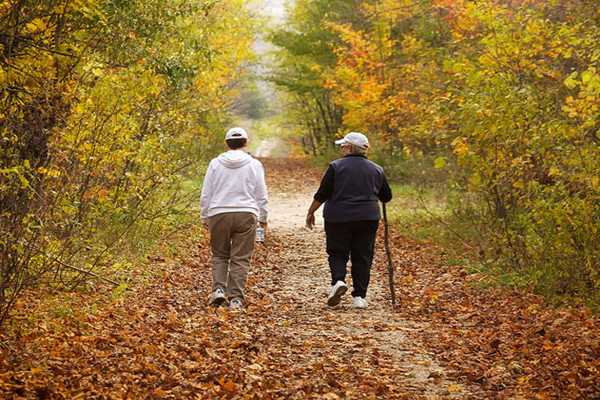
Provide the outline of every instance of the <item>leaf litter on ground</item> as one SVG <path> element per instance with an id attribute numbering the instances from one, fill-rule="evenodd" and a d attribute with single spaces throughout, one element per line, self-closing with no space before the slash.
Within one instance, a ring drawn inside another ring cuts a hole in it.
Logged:
<path id="1" fill-rule="evenodd" d="M 321 398 L 409 398 L 600 399 L 600 336 L 597 317 L 584 308 L 551 308 L 535 295 L 503 289 L 480 289 L 468 283 L 472 278 L 458 266 L 449 266 L 442 249 L 431 243 L 412 240 L 392 229 L 393 258 L 397 267 L 396 286 L 401 305 L 391 311 L 385 280 L 385 261 L 380 236 L 372 282 L 374 302 L 371 309 L 358 314 L 346 306 L 331 311 L 323 305 L 328 275 L 322 247 L 322 236 L 296 229 L 275 231 L 257 251 L 248 285 L 248 307 L 243 313 L 232 313 L 224 308 L 214 309 L 207 304 L 210 288 L 210 254 L 206 234 L 197 226 L 169 239 L 169 246 L 177 246 L 174 258 L 158 252 L 144 265 L 135 266 L 132 275 L 153 277 L 131 284 L 126 294 L 114 300 L 109 289 L 58 294 L 46 289 L 29 292 L 17 306 L 12 323 L 1 335 L 3 345 L 0 355 L 0 398 L 156 398 Z M 311 192 L 317 187 L 322 172 L 297 160 L 265 160 L 271 191 L 292 199 L 297 192 Z M 63 311 L 56 312 L 56 299 L 69 299 Z"/>

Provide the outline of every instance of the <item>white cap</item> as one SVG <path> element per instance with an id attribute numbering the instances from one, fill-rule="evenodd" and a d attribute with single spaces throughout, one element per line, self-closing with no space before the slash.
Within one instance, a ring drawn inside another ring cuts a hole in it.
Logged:
<path id="1" fill-rule="evenodd" d="M 351 132 L 346 135 L 343 139 L 335 141 L 335 144 L 339 145 L 350 144 L 357 146 L 363 149 L 367 149 L 369 147 L 369 143 L 368 139 L 364 134 L 356 132 Z"/>
<path id="2" fill-rule="evenodd" d="M 225 140 L 236 139 L 248 139 L 248 135 L 246 131 L 242 128 L 238 127 L 236 127 L 229 130 L 226 135 Z"/>

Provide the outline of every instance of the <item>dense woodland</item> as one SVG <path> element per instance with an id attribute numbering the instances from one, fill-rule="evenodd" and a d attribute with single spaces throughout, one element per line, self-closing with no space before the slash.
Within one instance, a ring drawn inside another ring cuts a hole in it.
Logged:
<path id="1" fill-rule="evenodd" d="M 91 274 L 103 276 L 107 270 L 111 280 L 126 282 L 127 263 L 134 256 L 147 251 L 147 243 L 180 225 L 191 201 L 196 202 L 196 193 L 185 189 L 186 177 L 198 175 L 216 134 L 219 140 L 240 82 L 252 57 L 250 48 L 254 37 L 252 21 L 243 1 L 147 0 L 8 0 L 0 2 L 0 320 L 5 320 L 8 311 L 23 288 L 42 283 L 69 289 L 89 280 Z"/>
<path id="2" fill-rule="evenodd" d="M 496 265 L 517 275 L 525 284 L 555 298 L 580 297 L 598 305 L 600 287 L 600 176 L 600 9 L 596 0 L 382 0 L 378 1 L 298 0 L 292 10 L 289 24 L 272 33 L 271 41 L 280 47 L 279 64 L 271 79 L 288 92 L 289 117 L 304 133 L 303 143 L 307 153 L 330 155 L 333 138 L 349 130 L 365 131 L 376 142 L 375 157 L 397 181 L 428 180 L 417 172 L 445 176 L 453 221 L 449 229 L 476 245 L 478 257 L 485 265 Z"/>

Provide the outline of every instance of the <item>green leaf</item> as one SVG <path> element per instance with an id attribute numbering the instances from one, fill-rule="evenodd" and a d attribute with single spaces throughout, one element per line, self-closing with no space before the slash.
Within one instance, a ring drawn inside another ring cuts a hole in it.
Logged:
<path id="1" fill-rule="evenodd" d="M 26 177 L 19 173 L 18 172 L 17 176 L 21 184 L 21 188 L 24 189 L 28 188 L 30 187 L 30 183 L 27 179 Z"/>
<path id="2" fill-rule="evenodd" d="M 128 288 L 128 285 L 125 283 L 121 283 L 118 287 L 114 288 L 111 294 L 111 297 L 113 301 L 117 301 L 121 299 L 122 299 Z"/>
<path id="3" fill-rule="evenodd" d="M 435 160 L 434 165 L 436 169 L 442 169 L 446 167 L 447 163 L 446 157 L 439 157 Z"/>

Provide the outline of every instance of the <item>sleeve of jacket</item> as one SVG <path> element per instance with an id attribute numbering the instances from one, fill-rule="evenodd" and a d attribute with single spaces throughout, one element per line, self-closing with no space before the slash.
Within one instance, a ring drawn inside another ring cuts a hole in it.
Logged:
<path id="1" fill-rule="evenodd" d="M 258 182 L 256 182 L 255 198 L 259 209 L 259 215 L 258 220 L 262 223 L 267 223 L 268 219 L 268 193 L 266 184 L 264 167 L 260 161 L 255 160 L 256 164 L 257 175 Z"/>
<path id="2" fill-rule="evenodd" d="M 327 170 L 321 181 L 320 187 L 314 196 L 315 200 L 321 203 L 325 203 L 332 196 L 334 189 L 335 171 L 332 165 L 330 165 Z"/>
<path id="3" fill-rule="evenodd" d="M 214 172 L 213 163 L 211 162 L 208 167 L 205 176 L 203 183 L 201 195 L 201 220 L 205 222 L 208 218 L 208 213 L 210 205 L 213 189 L 212 184 Z"/>

